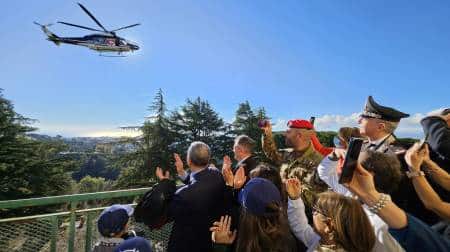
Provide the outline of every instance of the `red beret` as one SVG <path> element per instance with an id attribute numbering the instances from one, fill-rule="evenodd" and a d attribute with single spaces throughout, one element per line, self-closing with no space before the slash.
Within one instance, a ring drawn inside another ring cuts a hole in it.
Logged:
<path id="1" fill-rule="evenodd" d="M 291 128 L 308 129 L 313 129 L 313 126 L 309 121 L 305 120 L 301 120 L 297 119 L 295 120 L 289 120 L 287 124 L 288 127 Z"/>

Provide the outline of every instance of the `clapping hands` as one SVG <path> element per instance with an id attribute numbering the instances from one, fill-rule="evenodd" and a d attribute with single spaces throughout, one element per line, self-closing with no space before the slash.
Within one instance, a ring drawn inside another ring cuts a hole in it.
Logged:
<path id="1" fill-rule="evenodd" d="M 212 241 L 215 243 L 222 244 L 232 244 L 234 241 L 236 237 L 237 232 L 235 229 L 232 233 L 230 230 L 231 224 L 231 217 L 226 215 L 227 216 L 221 216 L 220 221 L 216 222 L 214 222 L 212 227 L 210 228 Z"/>
<path id="2" fill-rule="evenodd" d="M 234 183 L 234 176 L 232 171 L 231 168 L 232 163 L 230 157 L 228 156 L 224 156 L 223 161 L 222 170 L 222 174 L 227 186 L 229 186 L 233 187 Z"/>
<path id="3" fill-rule="evenodd" d="M 168 171 L 163 172 L 162 168 L 158 167 L 156 169 L 156 177 L 161 181 L 165 179 L 169 179 L 170 177 L 170 172 Z"/>
<path id="4" fill-rule="evenodd" d="M 235 174 L 233 174 L 233 172 L 231 168 L 232 163 L 230 157 L 225 155 L 223 159 L 222 174 L 227 186 L 233 187 L 235 189 L 240 189 L 245 183 L 247 178 L 245 174 L 245 170 L 243 166 L 239 167 Z"/>

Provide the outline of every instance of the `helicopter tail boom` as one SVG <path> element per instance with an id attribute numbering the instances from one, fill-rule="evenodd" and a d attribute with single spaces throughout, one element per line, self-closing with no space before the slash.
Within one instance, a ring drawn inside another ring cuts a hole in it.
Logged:
<path id="1" fill-rule="evenodd" d="M 42 31 L 47 35 L 47 40 L 54 42 L 57 45 L 61 44 L 60 43 L 60 37 L 53 33 L 49 30 L 48 29 L 49 26 L 54 25 L 52 24 L 43 25 L 36 22 L 33 23 L 41 27 Z"/>

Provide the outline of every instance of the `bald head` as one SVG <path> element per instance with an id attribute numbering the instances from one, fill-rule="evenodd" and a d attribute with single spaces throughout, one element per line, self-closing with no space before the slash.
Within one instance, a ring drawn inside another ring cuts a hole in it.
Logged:
<path id="1" fill-rule="evenodd" d="M 286 145 L 293 148 L 297 150 L 302 150 L 306 148 L 310 145 L 311 137 L 313 133 L 312 129 L 289 128 L 286 132 L 285 135 L 285 139 Z"/>

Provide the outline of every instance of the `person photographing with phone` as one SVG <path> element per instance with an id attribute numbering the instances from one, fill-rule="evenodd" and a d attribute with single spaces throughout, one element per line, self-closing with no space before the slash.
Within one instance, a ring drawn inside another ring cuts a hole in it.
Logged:
<path id="1" fill-rule="evenodd" d="M 376 187 L 376 180 L 372 174 L 362 165 L 358 164 L 356 168 L 351 181 L 345 186 L 365 204 L 370 207 L 371 211 L 382 219 L 389 227 L 389 232 L 401 245 L 407 251 L 431 251 L 435 252 L 442 251 L 450 251 L 450 240 L 446 238 L 421 221 L 405 211 L 392 202 L 388 194 L 380 193 Z"/>
<path id="2" fill-rule="evenodd" d="M 432 176 L 441 187 L 447 190 L 447 194 L 450 189 L 450 175 L 436 164 L 430 160 L 428 146 L 426 143 L 421 146 L 419 143 L 415 143 L 406 153 L 405 158 L 409 168 L 407 175 L 411 180 L 416 191 L 419 197 L 424 204 L 426 208 L 434 212 L 446 221 L 450 221 L 450 203 L 444 202 L 431 186 L 425 176 L 425 172 L 421 170 L 422 164 L 426 164 L 428 168 L 428 172 L 432 174 Z"/>
<path id="3" fill-rule="evenodd" d="M 308 248 L 308 251 L 347 251 L 362 252 L 371 251 L 375 244 L 376 240 L 374 231 L 369 220 L 365 214 L 361 204 L 355 199 L 332 192 L 326 192 L 318 194 L 318 199 L 313 208 L 313 227 L 308 223 L 305 212 L 305 208 L 300 196 L 301 189 L 301 185 L 297 178 L 293 178 L 286 181 L 286 189 L 289 195 L 288 208 L 288 218 L 291 229 L 297 238 L 301 240 Z"/>
<path id="4" fill-rule="evenodd" d="M 395 155 L 372 151 L 368 151 L 360 152 L 363 145 L 363 139 L 353 138 L 349 143 L 347 149 L 340 148 L 336 148 L 335 154 L 331 154 L 322 161 L 318 168 L 318 173 L 321 179 L 326 182 L 329 187 L 335 192 L 346 197 L 353 197 L 356 196 L 341 183 L 346 183 L 351 181 L 357 164 L 361 164 L 368 169 L 375 178 L 377 190 L 388 194 L 395 190 L 401 178 L 401 164 Z M 363 207 L 365 213 L 369 219 L 376 236 L 376 241 L 372 251 L 404 251 L 398 242 L 389 234 L 387 224 L 375 214 L 369 210 L 369 206 L 365 205 Z M 337 172 L 336 166 L 339 160 L 344 160 L 341 174 Z M 337 154 L 337 158 L 332 156 Z"/>

